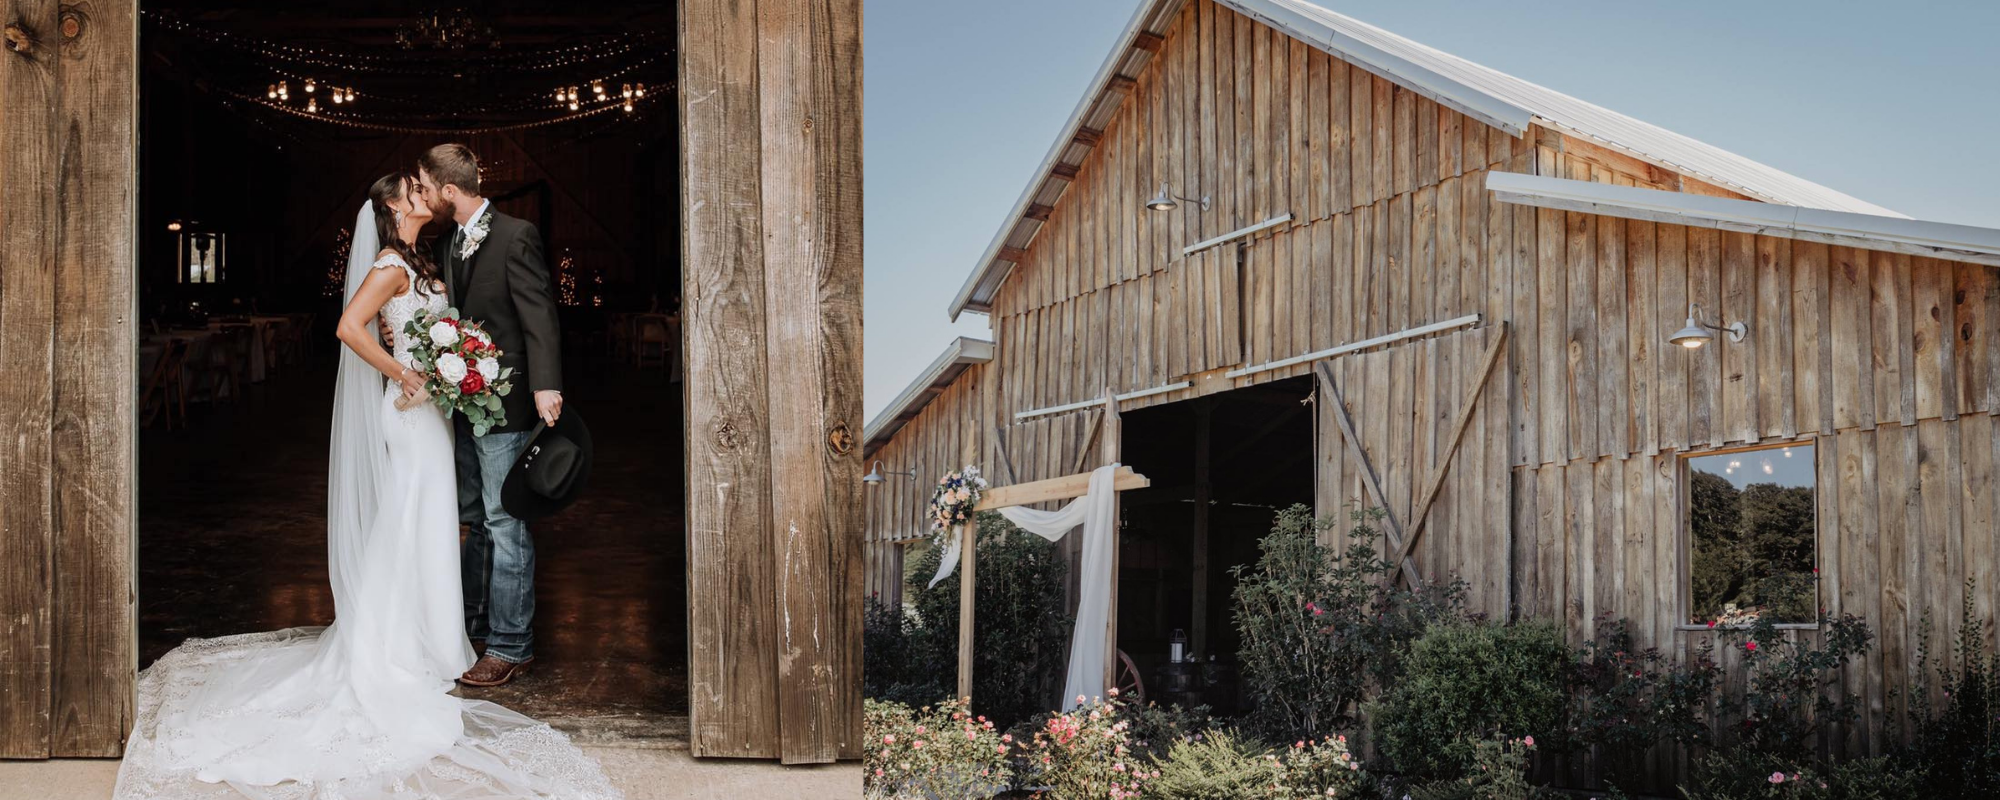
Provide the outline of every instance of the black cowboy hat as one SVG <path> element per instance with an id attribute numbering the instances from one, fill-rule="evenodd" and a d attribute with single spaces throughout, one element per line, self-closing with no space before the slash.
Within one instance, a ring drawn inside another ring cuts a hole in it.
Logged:
<path id="1" fill-rule="evenodd" d="M 556 513 L 571 503 L 581 492 L 588 478 L 593 451 L 591 436 L 580 414 L 572 407 L 564 407 L 553 427 L 539 422 L 508 474 L 502 488 L 502 505 L 509 515 L 522 520 L 538 519 Z"/>

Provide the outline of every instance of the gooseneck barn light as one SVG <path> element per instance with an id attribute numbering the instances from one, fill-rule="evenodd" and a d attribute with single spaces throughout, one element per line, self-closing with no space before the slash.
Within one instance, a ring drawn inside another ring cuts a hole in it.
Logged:
<path id="1" fill-rule="evenodd" d="M 871 486 L 878 485 L 884 482 L 885 478 L 885 473 L 881 469 L 884 463 L 880 460 L 875 460 L 869 473 L 863 479 L 864 483 Z M 907 476 L 911 481 L 915 482 L 915 470 L 904 472 L 891 471 L 886 474 Z"/>
<path id="2" fill-rule="evenodd" d="M 1210 199 L 1207 195 L 1197 200 L 1193 198 L 1179 197 L 1172 192 L 1168 183 L 1163 182 L 1158 194 L 1146 203 L 1146 207 L 1152 210 L 1159 211 L 1170 210 L 1177 207 L 1180 201 L 1196 203 L 1205 211 L 1209 209 Z"/>
<path id="3" fill-rule="evenodd" d="M 1741 343 L 1747 335 L 1747 325 L 1740 321 L 1721 327 L 1701 321 L 1698 304 L 1690 303 L 1685 327 L 1671 335 L 1668 342 L 1690 349 L 1698 349 L 1714 338 L 1714 334 L 1726 332 L 1734 343 Z"/>

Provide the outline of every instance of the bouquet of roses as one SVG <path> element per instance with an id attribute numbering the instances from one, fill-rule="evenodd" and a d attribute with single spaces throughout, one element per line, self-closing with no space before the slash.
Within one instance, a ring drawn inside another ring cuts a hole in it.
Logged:
<path id="1" fill-rule="evenodd" d="M 422 312 L 406 324 L 404 332 L 418 343 L 410 350 L 416 369 L 426 375 L 426 389 L 431 399 L 448 412 L 457 411 L 471 421 L 476 437 L 507 423 L 501 399 L 510 392 L 512 368 L 502 368 L 497 361 L 502 352 L 477 322 L 462 320 L 456 308 L 448 308 L 440 313 Z"/>
<path id="2" fill-rule="evenodd" d="M 987 485 L 976 466 L 968 465 L 961 470 L 946 473 L 940 480 L 931 499 L 928 512 L 934 537 L 944 534 L 957 525 L 969 521 Z"/>

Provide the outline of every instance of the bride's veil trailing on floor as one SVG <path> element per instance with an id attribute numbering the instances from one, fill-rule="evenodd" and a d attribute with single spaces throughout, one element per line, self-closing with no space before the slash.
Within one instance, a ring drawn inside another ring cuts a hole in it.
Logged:
<path id="1" fill-rule="evenodd" d="M 136 717 L 114 797 L 386 800 L 411 797 L 477 800 L 617 798 L 599 766 L 551 727 L 489 702 L 451 696 L 452 681 L 473 659 L 460 619 L 449 434 L 432 428 L 422 437 L 384 426 L 386 379 L 350 349 L 342 346 L 333 410 L 328 483 L 327 556 L 337 618 L 333 625 L 189 640 L 140 673 Z M 378 248 L 372 205 L 365 204 L 356 217 L 344 299 L 350 302 L 372 268 Z M 452 509 L 439 531 L 440 502 Z"/>

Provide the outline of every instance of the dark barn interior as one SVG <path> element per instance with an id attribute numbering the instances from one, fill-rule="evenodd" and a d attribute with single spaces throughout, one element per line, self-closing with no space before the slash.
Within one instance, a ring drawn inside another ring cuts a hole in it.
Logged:
<path id="1" fill-rule="evenodd" d="M 330 622 L 324 541 L 326 456 L 346 242 L 369 182 L 393 170 L 413 170 L 418 153 L 437 143 L 463 141 L 481 156 L 484 193 L 498 209 L 538 226 L 562 319 L 566 407 L 587 417 L 598 446 L 589 491 L 561 515 L 534 524 L 538 562 L 537 667 L 519 681 L 478 694 L 541 719 L 638 719 L 631 732 L 685 715 L 687 633 L 679 327 L 680 235 L 673 5 L 489 3 L 466 9 L 401 2 L 262 3 L 159 0 L 142 6 L 139 243 L 141 333 L 140 658 L 142 667 L 184 639 Z"/>
<path id="2" fill-rule="evenodd" d="M 1148 699 L 1209 706 L 1220 712 L 1233 712 L 1236 701 L 1235 654 L 1240 644 L 1232 620 L 1233 566 L 1254 564 L 1259 556 L 1258 541 L 1270 530 L 1275 512 L 1295 504 L 1313 503 L 1313 447 L 1312 378 L 1299 377 L 1124 413 L 1121 462 L 1152 479 L 1152 485 L 1121 496 L 1121 532 L 1118 568 L 1118 646 L 1140 674 Z M 1172 661 L 1176 638 L 1181 639 L 1182 662 Z"/>

